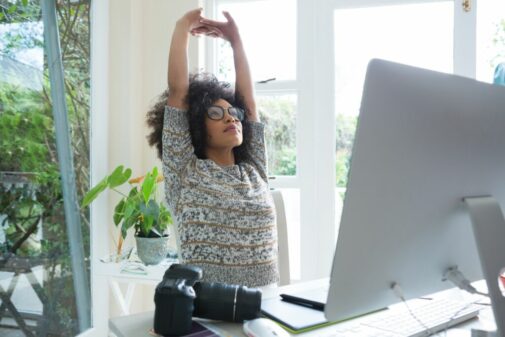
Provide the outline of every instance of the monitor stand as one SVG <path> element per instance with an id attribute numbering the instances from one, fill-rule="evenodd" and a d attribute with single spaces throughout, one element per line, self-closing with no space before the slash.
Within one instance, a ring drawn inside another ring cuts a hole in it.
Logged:
<path id="1" fill-rule="evenodd" d="M 497 331 L 487 336 L 505 337 L 505 297 L 503 296 L 499 286 L 499 276 L 505 268 L 505 220 L 499 204 L 492 196 L 482 196 L 480 197 L 467 197 L 463 199 L 469 210 L 482 270 L 486 281 L 496 323 Z"/>

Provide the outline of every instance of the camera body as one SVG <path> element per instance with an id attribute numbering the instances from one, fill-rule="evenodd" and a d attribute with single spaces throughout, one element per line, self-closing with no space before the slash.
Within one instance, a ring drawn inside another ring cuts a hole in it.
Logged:
<path id="1" fill-rule="evenodd" d="M 165 273 L 163 278 L 156 288 L 154 298 L 155 305 L 154 328 L 155 332 L 164 335 L 172 334 L 173 335 L 180 335 L 185 334 L 190 331 L 192 323 L 192 317 L 196 295 L 193 286 L 197 280 L 202 279 L 202 271 L 199 267 L 187 266 L 184 267 L 178 264 L 173 264 Z"/>
<path id="2" fill-rule="evenodd" d="M 243 286 L 218 283 L 198 282 L 204 276 L 201 268 L 190 265 L 173 264 L 165 273 L 162 281 L 157 285 L 154 298 L 155 304 L 154 331 L 162 335 L 183 335 L 190 332 L 192 323 L 192 317 L 196 317 L 235 322 L 241 322 L 259 317 L 261 306 L 261 290 Z"/>

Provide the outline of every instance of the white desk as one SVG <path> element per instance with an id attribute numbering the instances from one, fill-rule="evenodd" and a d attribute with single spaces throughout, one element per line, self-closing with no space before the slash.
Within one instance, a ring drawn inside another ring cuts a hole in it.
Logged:
<path id="1" fill-rule="evenodd" d="M 153 325 L 154 311 L 133 315 L 117 317 L 109 320 L 109 325 L 110 331 L 118 337 L 153 337 L 149 332 Z M 470 337 L 470 328 L 479 328 L 489 330 L 495 329 L 494 320 L 490 309 L 486 309 L 481 312 L 478 319 L 464 323 L 456 329 L 450 329 L 446 334 L 443 332 L 437 335 L 449 337 Z M 277 295 L 282 292 L 316 289 L 328 282 L 328 279 L 324 279 L 281 287 L 276 289 L 268 289 L 263 292 L 263 298 L 270 298 Z M 223 337 L 247 337 L 242 330 L 242 324 L 223 322 L 212 322 L 210 326 L 218 329 Z M 297 337 L 315 337 L 331 331 L 336 327 L 329 326 L 314 331 L 293 335 Z M 347 324 L 354 324 L 353 320 Z M 346 322 L 338 324 L 341 326 Z"/>

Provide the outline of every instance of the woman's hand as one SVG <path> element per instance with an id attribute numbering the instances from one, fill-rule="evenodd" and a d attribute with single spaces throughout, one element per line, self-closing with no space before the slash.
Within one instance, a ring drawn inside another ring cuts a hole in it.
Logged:
<path id="1" fill-rule="evenodd" d="M 204 18 L 200 19 L 200 23 L 204 25 L 200 26 L 191 30 L 192 34 L 204 34 L 210 36 L 216 37 L 220 37 L 230 42 L 231 45 L 234 46 L 241 41 L 239 31 L 237 26 L 234 20 L 231 16 L 228 11 L 223 11 L 223 15 L 224 15 L 227 21 L 225 22 L 217 21 Z"/>
<path id="2" fill-rule="evenodd" d="M 204 24 L 200 22 L 203 18 L 201 14 L 203 9 L 202 8 L 198 8 L 190 11 L 185 14 L 179 19 L 177 23 L 184 26 L 184 27 L 188 32 L 192 32 L 193 30 L 204 29 L 205 25 Z"/>

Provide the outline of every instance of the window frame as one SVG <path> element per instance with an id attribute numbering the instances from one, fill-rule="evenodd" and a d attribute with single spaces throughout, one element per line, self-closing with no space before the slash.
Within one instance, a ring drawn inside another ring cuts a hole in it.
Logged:
<path id="1" fill-rule="evenodd" d="M 91 1 L 91 12 L 90 71 L 91 75 L 90 80 L 91 111 L 90 122 L 91 133 L 90 142 L 90 186 L 97 184 L 109 171 L 109 152 L 110 146 L 108 142 L 109 125 L 108 121 L 110 77 L 108 73 L 109 65 L 109 34 L 103 34 L 104 31 L 108 31 L 110 22 L 110 5 L 108 1 Z M 91 203 L 90 208 L 90 243 L 91 247 L 90 254 L 90 266 L 91 274 L 90 278 L 91 290 L 91 328 L 77 336 L 82 337 L 93 337 L 106 336 L 109 330 L 108 326 L 109 308 L 109 282 L 107 278 L 99 273 L 100 267 L 100 257 L 109 255 L 109 234 L 107 226 L 102 225 L 109 223 L 109 200 L 103 197 L 100 203 Z"/>

